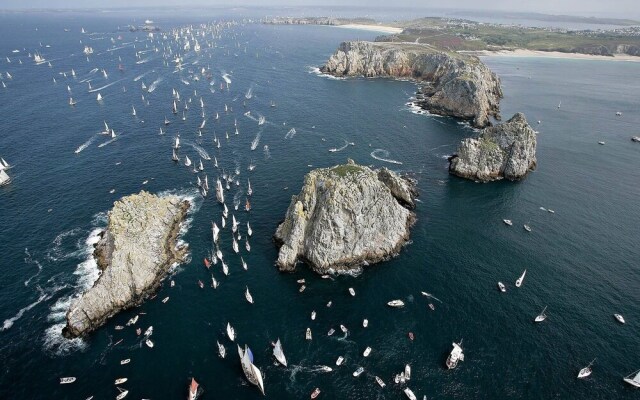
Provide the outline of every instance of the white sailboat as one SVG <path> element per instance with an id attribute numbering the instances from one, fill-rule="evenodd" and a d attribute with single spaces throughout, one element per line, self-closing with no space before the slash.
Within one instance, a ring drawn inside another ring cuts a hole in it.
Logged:
<path id="1" fill-rule="evenodd" d="M 260 371 L 253 363 L 253 355 L 249 347 L 245 345 L 244 351 L 239 345 L 238 348 L 238 352 L 241 359 L 241 365 L 247 379 L 251 383 L 257 386 L 261 391 L 264 396 L 264 387 L 263 382 L 262 375 Z"/>
<path id="2" fill-rule="evenodd" d="M 252 236 L 252 230 L 250 226 L 249 222 L 247 222 L 247 234 L 249 237 Z"/>
<path id="3" fill-rule="evenodd" d="M 539 315 L 535 317 L 534 322 L 539 323 L 539 322 L 543 322 L 547 317 L 547 316 L 545 313 L 547 307 L 545 306 L 542 311 Z"/>
<path id="4" fill-rule="evenodd" d="M 220 357 L 223 358 L 225 358 L 226 354 L 226 350 L 224 346 L 217 341 L 218 352 Z"/>
<path id="5" fill-rule="evenodd" d="M 228 322 L 226 329 L 227 334 L 230 340 L 233 341 L 235 340 L 235 336 L 236 337 L 234 328 Z"/>
<path id="6" fill-rule="evenodd" d="M 278 338 L 275 344 L 273 351 L 273 353 L 277 361 L 284 366 L 287 367 L 287 361 L 285 356 L 283 352 L 282 346 L 279 338 Z"/>
<path id="7" fill-rule="evenodd" d="M 135 107 L 132 105 L 132 116 L 136 116 L 137 114 Z"/>
<path id="8" fill-rule="evenodd" d="M 97 101 L 99 102 L 103 100 L 103 98 L 99 92 L 96 98 Z"/>
<path id="9" fill-rule="evenodd" d="M 498 286 L 500 291 L 504 293 L 505 291 L 506 293 L 506 288 L 504 284 L 502 282 L 498 282 Z"/>
<path id="10" fill-rule="evenodd" d="M 623 378 L 623 381 L 635 387 L 640 388 L 640 370 L 637 371 Z M 632 379 L 631 376 L 635 376 Z"/>
<path id="11" fill-rule="evenodd" d="M 626 321 L 625 321 L 624 317 L 620 314 L 614 314 L 615 319 L 620 323 L 623 324 L 625 324 Z"/>
<path id="12" fill-rule="evenodd" d="M 222 184 L 219 177 L 217 178 L 216 187 L 216 197 L 219 203 L 224 203 L 224 190 L 222 186 Z"/>
<path id="13" fill-rule="evenodd" d="M 179 135 L 175 138 L 174 145 L 174 149 L 179 149 L 180 147 L 180 135 Z"/>
<path id="14" fill-rule="evenodd" d="M 191 165 L 192 163 L 188 156 L 185 156 L 185 160 L 184 165 L 187 166 L 187 167 Z"/>
<path id="15" fill-rule="evenodd" d="M 3 168 L 1 169 L 0 170 L 0 186 L 3 186 L 8 185 L 11 181 L 11 177 L 6 173 L 4 168 Z"/>
<path id="16" fill-rule="evenodd" d="M 404 388 L 403 390 L 406 396 L 411 400 L 417 400 L 417 398 L 411 389 L 407 388 Z"/>
<path id="17" fill-rule="evenodd" d="M 253 191 L 252 190 L 250 181 L 248 178 L 247 183 L 248 183 L 247 194 L 249 196 L 251 196 Z"/>
<path id="18" fill-rule="evenodd" d="M 521 287 L 522 284 L 526 274 L 527 270 L 525 269 L 521 276 L 518 278 L 515 284 L 517 288 Z"/>
<path id="19" fill-rule="evenodd" d="M 248 286 L 246 287 L 245 296 L 246 300 L 251 304 L 255 303 L 252 297 L 252 296 L 249 291 Z"/>
<path id="20" fill-rule="evenodd" d="M 248 268 L 247 264 L 241 256 L 241 260 L 242 266 L 244 270 L 248 270 Z"/>
<path id="21" fill-rule="evenodd" d="M 216 243 L 218 242 L 220 229 L 218 227 L 215 222 L 212 222 L 212 232 L 213 242 Z"/>
<path id="22" fill-rule="evenodd" d="M 239 249 L 238 244 L 235 238 L 234 236 L 233 241 L 232 247 L 233 249 L 236 254 L 239 253 Z"/>
<path id="23" fill-rule="evenodd" d="M 594 359 L 585 367 L 580 370 L 577 376 L 579 379 L 583 379 L 591 375 L 592 371 L 592 366 L 595 361 L 595 359 Z"/>
<path id="24" fill-rule="evenodd" d="M 236 233 L 238 226 L 239 225 L 236 219 L 235 220 L 235 215 L 232 215 L 232 232 L 235 233 Z"/>

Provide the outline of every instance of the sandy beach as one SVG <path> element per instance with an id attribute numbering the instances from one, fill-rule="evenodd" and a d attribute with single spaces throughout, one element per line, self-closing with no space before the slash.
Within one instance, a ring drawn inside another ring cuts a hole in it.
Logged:
<path id="1" fill-rule="evenodd" d="M 383 33 L 394 34 L 402 32 L 404 30 L 401 28 L 394 27 L 379 25 L 355 24 L 346 24 L 344 25 L 334 25 L 340 28 L 353 29 L 381 32 Z"/>
<path id="2" fill-rule="evenodd" d="M 486 50 L 480 51 L 460 51 L 460 53 L 474 54 L 480 57 L 492 57 L 496 56 L 507 57 L 538 57 L 551 58 L 574 59 L 610 61 L 640 62 L 640 57 L 623 54 L 617 54 L 612 57 L 608 56 L 593 55 L 576 53 L 550 52 L 521 49 L 510 51 L 511 50 L 490 51 Z"/>

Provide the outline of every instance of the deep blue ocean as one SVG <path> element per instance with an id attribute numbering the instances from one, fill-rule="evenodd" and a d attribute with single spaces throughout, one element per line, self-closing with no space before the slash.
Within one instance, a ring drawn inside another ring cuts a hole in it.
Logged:
<path id="1" fill-rule="evenodd" d="M 237 343 L 249 345 L 264 376 L 268 399 L 305 399 L 318 386 L 324 399 L 405 399 L 392 377 L 410 363 L 413 373 L 408 385 L 418 396 L 433 399 L 630 399 L 638 396 L 621 378 L 640 368 L 640 145 L 629 138 L 640 133 L 640 63 L 497 57 L 483 59 L 501 78 L 505 95 L 500 107 L 505 120 L 521 110 L 538 132 L 538 169 L 521 182 L 476 183 L 448 175 L 446 159 L 460 140 L 478 133 L 454 119 L 415 114 L 407 104 L 417 88 L 413 83 L 381 79 L 330 79 L 316 72 L 342 40 L 371 40 L 380 33 L 316 26 L 268 26 L 241 20 L 243 9 L 217 15 L 156 15 L 113 13 L 0 13 L 0 73 L 7 88 L 0 88 L 0 155 L 11 164 L 12 183 L 0 189 L 0 399 L 110 399 L 118 394 L 113 380 L 127 376 L 128 398 L 185 399 L 190 376 L 203 386 L 202 398 L 257 399 L 263 396 L 244 379 L 235 347 L 223 333 L 228 321 L 237 329 Z M 387 167 L 417 179 L 420 196 L 412 239 L 397 258 L 368 268 L 360 275 L 322 279 L 300 265 L 296 274 L 281 274 L 274 265 L 278 253 L 271 237 L 308 170 L 343 163 L 349 158 L 374 167 Z M 116 199 L 141 190 L 187 196 L 195 202 L 180 239 L 190 245 L 190 262 L 180 265 L 155 299 L 118 315 L 84 340 L 69 341 L 60 335 L 69 303 L 98 278 L 89 245 Z M 203 199 L 195 189 L 196 173 L 171 161 L 171 148 L 175 135 L 181 134 L 181 154 L 197 161 L 204 151 L 219 162 L 203 161 L 210 180 L 238 168 L 240 185 L 227 192 L 227 204 L 241 223 L 252 223 L 251 251 L 240 250 L 249 268 L 245 272 L 233 251 L 228 228 L 222 234 L 223 251 L 232 273 L 224 277 L 219 264 L 212 269 L 220 287 L 199 289 L 197 280 L 211 280 L 202 262 L 211 247 L 210 221 L 220 221 L 222 209 L 213 196 Z M 200 38 L 202 52 L 182 51 L 184 69 L 178 73 L 163 53 L 179 49 L 170 29 L 232 18 L 239 23 Z M 114 330 L 139 312 L 142 329 L 154 325 L 154 349 L 146 348 L 132 328 Z M 452 342 L 462 339 L 466 357 L 453 372 L 443 367 Z M 151 17 L 162 30 L 153 37 L 123 28 Z M 280 338 L 290 365 L 286 368 L 274 365 L 270 342 Z M 191 98 L 185 121 L 171 113 L 172 88 L 181 94 L 180 112 Z M 253 188 L 251 213 L 242 212 L 248 178 Z M 577 372 L 595 358 L 592 377 L 576 380 Z M 117 139 L 105 145 L 103 120 L 116 131 Z M 342 323 L 349 328 L 349 336 L 325 334 Z M 404 309 L 390 309 L 385 302 L 400 298 L 408 304 Z M 534 325 L 533 318 L 547 305 L 548 321 Z M 438 297 L 431 312 L 421 290 Z M 227 346 L 227 359 L 218 358 L 216 340 Z M 38 65 L 28 55 L 37 52 L 51 62 Z M 201 137 L 196 133 L 202 121 L 201 96 L 207 121 Z M 75 384 L 59 385 L 59 377 L 77 376 Z M 522 288 L 513 284 L 524 269 L 528 271 Z M 252 290 L 254 306 L 244 300 L 245 286 Z M 193 80 L 204 67 L 213 79 Z M 388 384 L 382 390 L 373 379 L 377 374 Z M 624 314 L 626 325 L 616 323 L 613 313 Z M 306 291 L 299 294 L 297 280 L 306 279 Z M 351 373 L 361 365 L 366 371 L 356 379 Z M 313 341 L 303 338 L 307 326 L 313 330 Z M 498 280 L 507 284 L 507 293 L 497 291 Z M 320 365 L 331 365 L 333 373 L 319 372 Z M 341 354 L 347 361 L 338 368 L 334 362 Z M 86 45 L 95 49 L 88 57 L 81 53 Z M 368 359 L 361 355 L 367 345 L 373 349 Z M 515 221 L 511 228 L 502 223 L 503 217 Z M 213 145 L 214 134 L 222 143 L 220 150 Z M 233 211 L 234 195 L 241 208 Z M 231 81 L 227 91 L 223 74 Z"/>

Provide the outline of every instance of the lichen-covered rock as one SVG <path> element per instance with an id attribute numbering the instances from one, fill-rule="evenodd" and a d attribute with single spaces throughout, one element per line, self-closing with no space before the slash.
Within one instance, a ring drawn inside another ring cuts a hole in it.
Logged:
<path id="1" fill-rule="evenodd" d="M 377 171 L 350 161 L 346 164 L 312 171 L 306 175 L 303 188 L 298 195 L 293 196 L 284 221 L 278 227 L 274 237 L 280 248 L 277 264 L 281 271 L 294 271 L 297 260 L 302 259 L 315 271 L 322 274 L 333 271 L 340 272 L 386 259 L 396 254 L 409 237 L 409 230 L 415 219 L 415 214 L 406 207 L 414 205 L 415 192 L 411 182 L 385 169 Z"/>
<path id="2" fill-rule="evenodd" d="M 466 138 L 460 144 L 455 155 L 450 158 L 449 172 L 458 176 L 484 182 L 501 179 L 518 180 L 522 178 L 531 170 L 535 169 L 537 163 L 536 156 L 536 132 L 530 127 L 522 113 L 518 113 L 505 123 L 484 129 L 477 138 Z"/>
<path id="3" fill-rule="evenodd" d="M 412 43 L 366 42 L 343 42 L 322 68 L 322 72 L 338 76 L 354 76 L 410 78 L 422 83 L 417 95 L 417 104 L 432 113 L 455 117 L 470 121 L 473 126 L 482 128 L 490 125 L 490 116 L 500 120 L 499 104 L 502 94 L 499 78 L 484 65 L 477 57 L 450 52 L 439 51 L 430 46 Z"/>
<path id="4" fill-rule="evenodd" d="M 138 194 L 128 196 L 116 201 L 108 216 L 108 227 L 96 245 L 94 255 L 102 272 L 95 284 L 73 302 L 66 316 L 67 324 L 62 333 L 68 337 L 75 337 L 86 334 L 102 325 L 107 319 L 122 310 L 139 304 L 158 287 L 173 263 L 181 260 L 187 249 L 175 247 L 180 224 L 188 211 L 189 203 L 176 196 L 167 196 L 159 197 L 143 191 Z"/>

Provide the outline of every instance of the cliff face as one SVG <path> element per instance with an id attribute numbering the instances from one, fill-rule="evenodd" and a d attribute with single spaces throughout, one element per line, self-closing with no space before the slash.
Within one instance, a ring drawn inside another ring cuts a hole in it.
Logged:
<path id="1" fill-rule="evenodd" d="M 122 310 L 139 304 L 152 292 L 157 288 L 173 263 L 182 259 L 186 249 L 176 249 L 176 240 L 180 223 L 184 219 L 190 204 L 176 196 L 160 197 L 144 192 L 125 197 L 115 203 L 108 217 L 108 226 L 101 239 L 96 245 L 94 255 L 102 272 L 95 284 L 74 301 L 67 313 L 67 324 L 62 333 L 68 337 L 80 336 L 98 328 L 110 317 Z"/>
<path id="2" fill-rule="evenodd" d="M 477 139 L 469 138 L 463 140 L 460 144 L 455 155 L 450 158 L 449 171 L 453 174 L 461 177 L 485 182 L 502 179 L 517 180 L 523 178 L 528 172 L 536 168 L 536 132 L 530 127 L 522 113 L 518 113 L 505 123 L 484 129 Z"/>
<path id="3" fill-rule="evenodd" d="M 322 72 L 338 76 L 390 77 L 411 78 L 422 83 L 418 95 L 418 104 L 429 112 L 468 120 L 476 127 L 485 127 L 490 125 L 490 115 L 499 120 L 499 103 L 502 93 L 499 78 L 484 65 L 477 57 L 439 51 L 425 45 L 406 43 L 372 42 L 343 42 L 322 68 Z"/>
<path id="4" fill-rule="evenodd" d="M 307 174 L 300 194 L 293 196 L 284 221 L 278 227 L 274 238 L 281 245 L 277 262 L 281 271 L 294 271 L 298 259 L 304 260 L 314 271 L 323 274 L 332 270 L 340 272 L 368 263 L 380 261 L 396 254 L 409 237 L 409 229 L 416 217 L 410 208 L 416 195 L 412 183 L 385 169 L 376 171 L 356 164 L 350 159 L 348 164 L 330 168 L 313 170 Z"/>

